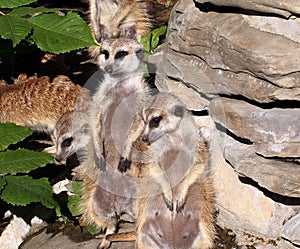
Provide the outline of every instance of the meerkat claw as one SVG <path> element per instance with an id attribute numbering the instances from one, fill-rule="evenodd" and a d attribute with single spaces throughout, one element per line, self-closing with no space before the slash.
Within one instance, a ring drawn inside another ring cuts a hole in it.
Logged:
<path id="1" fill-rule="evenodd" d="M 129 168 L 130 169 L 131 164 L 131 160 L 129 160 L 126 158 L 121 157 L 118 165 L 118 170 L 122 173 L 126 172 Z"/>

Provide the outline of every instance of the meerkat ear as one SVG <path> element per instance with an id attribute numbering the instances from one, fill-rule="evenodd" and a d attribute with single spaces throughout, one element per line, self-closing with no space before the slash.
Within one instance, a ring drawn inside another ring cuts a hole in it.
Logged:
<path id="1" fill-rule="evenodd" d="M 172 113 L 177 117 L 183 117 L 185 108 L 184 106 L 177 105 L 172 108 Z"/>
<path id="2" fill-rule="evenodd" d="M 111 38 L 111 34 L 109 33 L 109 29 L 105 26 L 101 24 L 100 25 L 100 37 L 97 38 L 96 36 L 96 38 L 98 42 L 100 42 L 104 40 L 110 39 Z"/>

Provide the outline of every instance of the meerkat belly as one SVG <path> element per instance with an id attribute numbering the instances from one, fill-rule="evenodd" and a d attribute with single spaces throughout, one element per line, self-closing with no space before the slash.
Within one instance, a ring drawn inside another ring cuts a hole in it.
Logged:
<path id="1" fill-rule="evenodd" d="M 162 195 L 158 195 L 150 198 L 147 198 L 140 202 L 139 207 L 141 211 L 140 216 L 144 217 L 143 221 L 139 224 L 138 244 L 140 249 L 141 248 L 187 249 L 208 249 L 212 247 L 212 242 L 214 237 L 213 218 L 213 214 L 214 210 L 213 205 L 212 190 L 210 181 L 201 184 L 197 183 L 193 184 L 190 188 L 187 196 L 187 200 L 184 209 L 179 213 L 170 211 L 166 206 Z"/>

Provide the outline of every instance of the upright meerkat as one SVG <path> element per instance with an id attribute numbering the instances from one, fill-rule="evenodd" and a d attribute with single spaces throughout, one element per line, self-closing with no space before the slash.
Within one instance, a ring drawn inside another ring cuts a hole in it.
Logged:
<path id="1" fill-rule="evenodd" d="M 136 117 L 126 142 L 118 168 L 122 172 L 126 172 L 133 158 L 141 163 L 140 170 L 140 178 L 151 178 L 159 184 L 164 195 L 165 201 L 167 206 L 172 212 L 174 207 L 178 213 L 183 209 L 186 199 L 187 192 L 191 185 L 200 179 L 201 175 L 208 171 L 208 152 L 207 143 L 201 134 L 191 114 L 180 100 L 174 96 L 168 93 L 159 93 L 152 97 L 148 105 Z M 137 160 L 134 153 L 142 149 L 135 150 L 133 145 L 140 139 L 139 145 L 144 143 L 143 153 L 139 153 Z M 171 189 L 175 186 L 179 189 L 175 192 Z"/>
<path id="2" fill-rule="evenodd" d="M 137 40 L 124 37 L 118 39 L 106 40 L 103 46 L 106 50 L 103 53 L 103 67 L 107 74 L 93 97 L 89 117 L 91 139 L 87 149 L 86 158 L 82 165 L 84 188 L 84 193 L 82 201 L 83 218 L 88 223 L 93 223 L 106 230 L 106 235 L 115 233 L 118 224 L 120 220 L 125 220 L 134 221 L 136 212 L 135 187 L 131 177 L 135 175 L 134 170 L 127 171 L 126 174 L 120 174 L 117 169 L 121 150 L 129 127 L 135 114 L 135 110 L 148 92 L 147 87 L 143 80 L 143 74 L 140 67 L 142 62 L 143 54 L 143 47 Z M 108 248 L 111 242 L 104 238 L 98 248 Z"/>
<path id="3" fill-rule="evenodd" d="M 0 88 L 0 123 L 11 122 L 28 127 L 36 131 L 45 132 L 50 135 L 53 131 L 57 121 L 63 113 L 74 110 L 77 100 L 80 94 L 84 99 L 88 98 L 87 93 L 84 93 L 83 88 L 79 85 L 74 84 L 67 76 L 58 76 L 51 82 L 48 76 L 44 76 L 39 78 L 36 76 L 28 77 L 23 74 L 18 77 L 15 84 L 2 86 Z"/>

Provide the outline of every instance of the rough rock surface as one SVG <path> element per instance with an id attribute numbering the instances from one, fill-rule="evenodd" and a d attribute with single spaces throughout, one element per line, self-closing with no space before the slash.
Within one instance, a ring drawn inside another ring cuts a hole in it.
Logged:
<path id="1" fill-rule="evenodd" d="M 218 190 L 219 224 L 234 231 L 241 244 L 263 249 L 270 248 L 294 248 L 300 239 L 299 227 L 288 225 L 287 221 L 300 212 L 300 91 L 300 2 L 293 0 L 276 1 L 256 0 L 249 1 L 217 0 L 182 0 L 177 3 L 172 11 L 167 34 L 166 42 L 151 59 L 151 63 L 156 63 L 157 72 L 156 85 L 161 90 L 171 91 L 182 99 L 190 109 L 198 111 L 207 110 L 215 123 L 221 139 L 218 140 L 224 157 L 227 162 L 227 171 L 221 171 L 222 167 L 216 168 L 216 185 Z"/>

